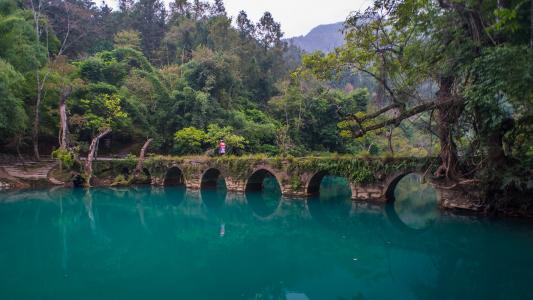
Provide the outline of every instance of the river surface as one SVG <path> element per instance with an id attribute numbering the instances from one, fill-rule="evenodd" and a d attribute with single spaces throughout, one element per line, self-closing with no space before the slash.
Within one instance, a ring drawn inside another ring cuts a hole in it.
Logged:
<path id="1" fill-rule="evenodd" d="M 325 182 L 322 196 L 309 199 L 282 199 L 275 193 L 249 193 L 245 195 L 227 193 L 223 190 L 189 191 L 179 187 L 159 188 L 142 187 L 113 189 L 66 189 L 34 190 L 0 193 L 0 299 L 129 299 L 392 299 L 533 299 L 533 225 L 526 221 L 500 220 L 440 214 L 435 202 L 418 203 L 414 197 L 433 198 L 425 187 L 397 189 L 397 201 L 386 208 L 348 200 L 341 189 Z"/>

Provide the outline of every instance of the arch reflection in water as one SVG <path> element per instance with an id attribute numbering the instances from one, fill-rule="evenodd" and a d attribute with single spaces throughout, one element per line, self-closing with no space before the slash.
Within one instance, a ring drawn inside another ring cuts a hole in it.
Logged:
<path id="1" fill-rule="evenodd" d="M 187 195 L 186 196 L 187 190 L 185 186 L 167 186 L 163 188 L 153 188 L 151 198 L 158 204 L 162 204 L 166 206 L 178 206 L 186 199 Z"/>
<path id="2" fill-rule="evenodd" d="M 386 209 L 387 215 L 392 222 L 409 229 L 416 230 L 421 230 L 429 228 L 439 216 L 439 212 L 437 194 L 436 190 L 428 183 L 423 183 L 423 178 L 420 174 L 411 173 L 402 177 L 393 188 L 395 193 L 389 195 L 389 202 Z"/>
<path id="3" fill-rule="evenodd" d="M 348 218 L 351 210 L 351 189 L 348 180 L 342 177 L 332 176 L 323 173 L 319 173 L 312 179 L 307 191 L 312 195 L 307 201 L 310 214 L 317 221 L 325 225 L 334 225 Z"/>
<path id="4" fill-rule="evenodd" d="M 267 217 L 273 214 L 280 205 L 282 193 L 278 182 L 275 176 L 270 172 L 266 170 L 259 170 L 252 175 L 249 179 L 246 186 L 246 199 L 248 204 L 254 213 L 261 217 Z"/>
<path id="5" fill-rule="evenodd" d="M 247 181 L 246 184 L 245 190 L 248 192 L 266 191 L 267 192 L 279 192 L 281 195 L 281 189 L 278 181 L 273 173 L 265 169 L 260 169 L 253 173 Z"/>
<path id="6" fill-rule="evenodd" d="M 213 169 L 213 168 L 206 171 L 205 171 L 202 177 L 201 182 L 201 189 L 226 189 L 226 185 L 225 180 L 221 173 L 218 169 Z"/>
<path id="7" fill-rule="evenodd" d="M 220 171 L 216 169 L 209 169 L 203 174 L 201 182 L 201 195 L 202 201 L 208 209 L 213 212 L 218 212 L 224 206 L 227 194 L 227 189 L 225 180 Z"/>

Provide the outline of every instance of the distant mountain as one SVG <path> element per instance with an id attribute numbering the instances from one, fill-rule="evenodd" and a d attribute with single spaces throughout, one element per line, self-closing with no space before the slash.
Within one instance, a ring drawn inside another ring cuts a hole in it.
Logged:
<path id="1" fill-rule="evenodd" d="M 344 45 L 344 37 L 342 33 L 343 26 L 343 22 L 338 23 L 325 25 L 321 25 L 311 30 L 307 35 L 303 36 L 295 37 L 287 39 L 287 42 L 296 46 L 308 53 L 318 51 L 329 52 L 333 51 L 337 47 Z"/>

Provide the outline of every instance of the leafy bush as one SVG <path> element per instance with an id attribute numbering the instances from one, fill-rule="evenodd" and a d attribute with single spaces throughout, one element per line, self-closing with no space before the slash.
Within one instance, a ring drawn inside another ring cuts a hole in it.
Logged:
<path id="1" fill-rule="evenodd" d="M 63 166 L 67 168 L 71 168 L 74 164 L 75 161 L 73 152 L 68 150 L 69 149 L 63 149 L 59 148 L 61 149 L 57 149 L 52 152 L 52 157 L 58 160 L 62 165 Z"/>
<path id="2" fill-rule="evenodd" d="M 176 132 L 174 136 L 175 144 L 174 150 L 176 154 L 198 154 L 203 152 L 203 144 L 206 138 L 206 133 L 203 131 L 194 127 L 188 127 L 180 130 Z"/>
<path id="3" fill-rule="evenodd" d="M 181 155 L 186 154 L 200 154 L 209 148 L 210 149 L 217 148 L 220 140 L 224 140 L 227 145 L 228 150 L 227 153 L 241 153 L 247 143 L 246 139 L 242 136 L 233 133 L 233 129 L 231 126 L 225 127 L 221 127 L 215 124 L 210 124 L 208 128 L 207 132 L 194 127 L 186 127 L 176 132 L 174 136 L 175 143 L 174 148 L 174 152 Z"/>
<path id="4" fill-rule="evenodd" d="M 217 147 L 220 140 L 224 140 L 225 142 L 232 151 L 239 151 L 243 149 L 247 143 L 246 139 L 242 136 L 234 134 L 232 126 L 222 127 L 215 124 L 210 124 L 208 127 L 208 131 L 206 137 L 207 142 L 210 146 Z"/>
<path id="5" fill-rule="evenodd" d="M 115 177 L 113 183 L 112 182 L 111 186 L 126 186 L 130 184 L 130 180 L 123 175 L 121 174 Z"/>
<path id="6" fill-rule="evenodd" d="M 103 81 L 104 77 L 102 71 L 102 70 L 104 66 L 103 62 L 99 59 L 93 58 L 89 58 L 79 63 L 80 73 L 81 77 L 86 80 L 93 82 L 98 82 Z"/>
<path id="7" fill-rule="evenodd" d="M 132 165 L 136 165 L 136 164 L 138 160 L 137 156 L 133 154 L 129 153 L 125 158 L 124 156 L 124 160 L 127 161 L 128 164 Z"/>
<path id="8" fill-rule="evenodd" d="M 24 103 L 22 98 L 17 97 L 16 93 L 23 81 L 23 76 L 12 68 L 14 67 L 0 58 L 0 134 L 0 138 L 11 135 L 14 133 L 22 131 L 27 126 L 26 124 L 28 117 L 24 109 Z"/>

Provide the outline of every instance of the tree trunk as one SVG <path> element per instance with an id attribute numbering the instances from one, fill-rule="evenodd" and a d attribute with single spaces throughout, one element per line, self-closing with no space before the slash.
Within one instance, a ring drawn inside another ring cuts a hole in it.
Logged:
<path id="1" fill-rule="evenodd" d="M 40 160 L 40 156 L 38 143 L 40 119 L 40 112 L 41 96 L 41 92 L 40 88 L 39 79 L 37 79 L 38 84 L 37 85 L 37 97 L 36 102 L 34 119 L 32 131 L 32 139 L 34 154 L 35 159 L 38 161 Z M 38 74 L 36 78 L 39 78 Z"/>
<path id="2" fill-rule="evenodd" d="M 48 71 L 41 79 L 40 72 L 40 68 L 38 65 L 35 70 L 36 76 L 36 90 L 37 94 L 36 98 L 35 113 L 32 131 L 32 140 L 35 159 L 40 161 L 39 145 L 40 113 L 40 108 L 42 100 L 44 87 L 49 74 Z M 43 4 L 41 0 L 33 1 L 30 2 L 34 24 L 36 45 L 38 49 L 41 45 L 41 9 Z M 56 56 L 58 56 L 62 54 L 68 38 L 70 30 L 70 19 L 67 18 L 67 33 Z M 47 64 L 50 63 L 50 56 L 48 42 L 43 46 L 46 46 Z M 48 33 L 46 30 L 46 39 L 48 39 Z M 67 17 L 69 16 L 69 11 L 67 10 Z"/>
<path id="3" fill-rule="evenodd" d="M 92 166 L 96 151 L 99 140 L 111 132 L 110 128 L 106 129 L 102 132 L 97 135 L 92 141 L 89 148 L 89 151 L 87 159 L 85 163 L 85 176 L 86 186 L 90 186 L 90 183 L 93 172 L 93 170 Z"/>
<path id="4" fill-rule="evenodd" d="M 38 143 L 40 119 L 40 109 L 42 94 L 43 86 L 41 82 L 39 66 L 35 70 L 36 80 L 36 99 L 35 112 L 32 131 L 32 141 L 35 159 L 40 160 L 39 148 Z M 38 48 L 40 45 L 40 27 L 41 5 L 41 1 L 39 0 L 36 7 L 35 8 L 34 1 L 30 1 L 31 5 L 33 18 L 35 27 L 35 33 L 36 41 Z"/>
<path id="5" fill-rule="evenodd" d="M 379 76 L 383 82 L 382 84 L 378 84 L 377 88 L 376 89 L 375 103 L 377 107 L 381 109 L 382 108 L 386 106 L 385 95 L 385 87 L 383 87 L 387 84 L 386 73 L 385 64 L 386 64 L 384 55 L 385 54 L 381 53 L 381 59 L 379 69 Z"/>
<path id="6" fill-rule="evenodd" d="M 20 151 L 21 137 L 20 135 L 17 135 L 15 139 L 16 139 L 16 151 L 19 159 L 24 165 L 24 159 Z"/>
<path id="7" fill-rule="evenodd" d="M 488 164 L 493 166 L 498 165 L 505 159 L 505 154 L 503 148 L 503 132 L 499 130 L 494 130 L 487 138 L 486 142 L 487 144 L 487 156 Z"/>
<path id="8" fill-rule="evenodd" d="M 451 179 L 456 178 L 457 174 L 458 157 L 457 156 L 457 148 L 452 136 L 453 132 L 453 126 L 456 124 L 461 112 L 461 106 L 454 101 L 450 102 L 452 98 L 452 92 L 453 78 L 449 77 L 440 79 L 440 88 L 437 94 L 437 132 L 441 147 L 440 155 L 441 161 L 441 165 L 435 173 L 436 176 Z"/>
<path id="9" fill-rule="evenodd" d="M 68 137 L 69 133 L 68 126 L 68 122 L 66 110 L 66 101 L 69 96 L 71 92 L 71 87 L 69 86 L 61 90 L 59 105 L 60 124 L 59 139 L 59 149 L 69 149 L 69 142 Z"/>
<path id="10" fill-rule="evenodd" d="M 144 161 L 146 152 L 150 144 L 153 140 L 152 138 L 151 138 L 147 140 L 141 149 L 140 155 L 138 161 L 136 168 L 134 172 L 134 178 L 138 177 L 141 173 L 143 168 Z"/>
<path id="11" fill-rule="evenodd" d="M 514 127 L 514 123 L 512 119 L 506 119 L 496 128 L 492 128 L 489 132 L 486 139 L 487 147 L 487 153 L 488 165 L 497 170 L 499 166 L 507 161 L 507 157 L 505 153 L 504 148 L 503 142 L 505 134 L 509 131 Z"/>
<path id="12" fill-rule="evenodd" d="M 394 156 L 394 150 L 392 142 L 393 134 L 393 129 L 391 126 L 388 131 L 387 136 L 389 150 L 391 154 L 391 156 Z"/>

